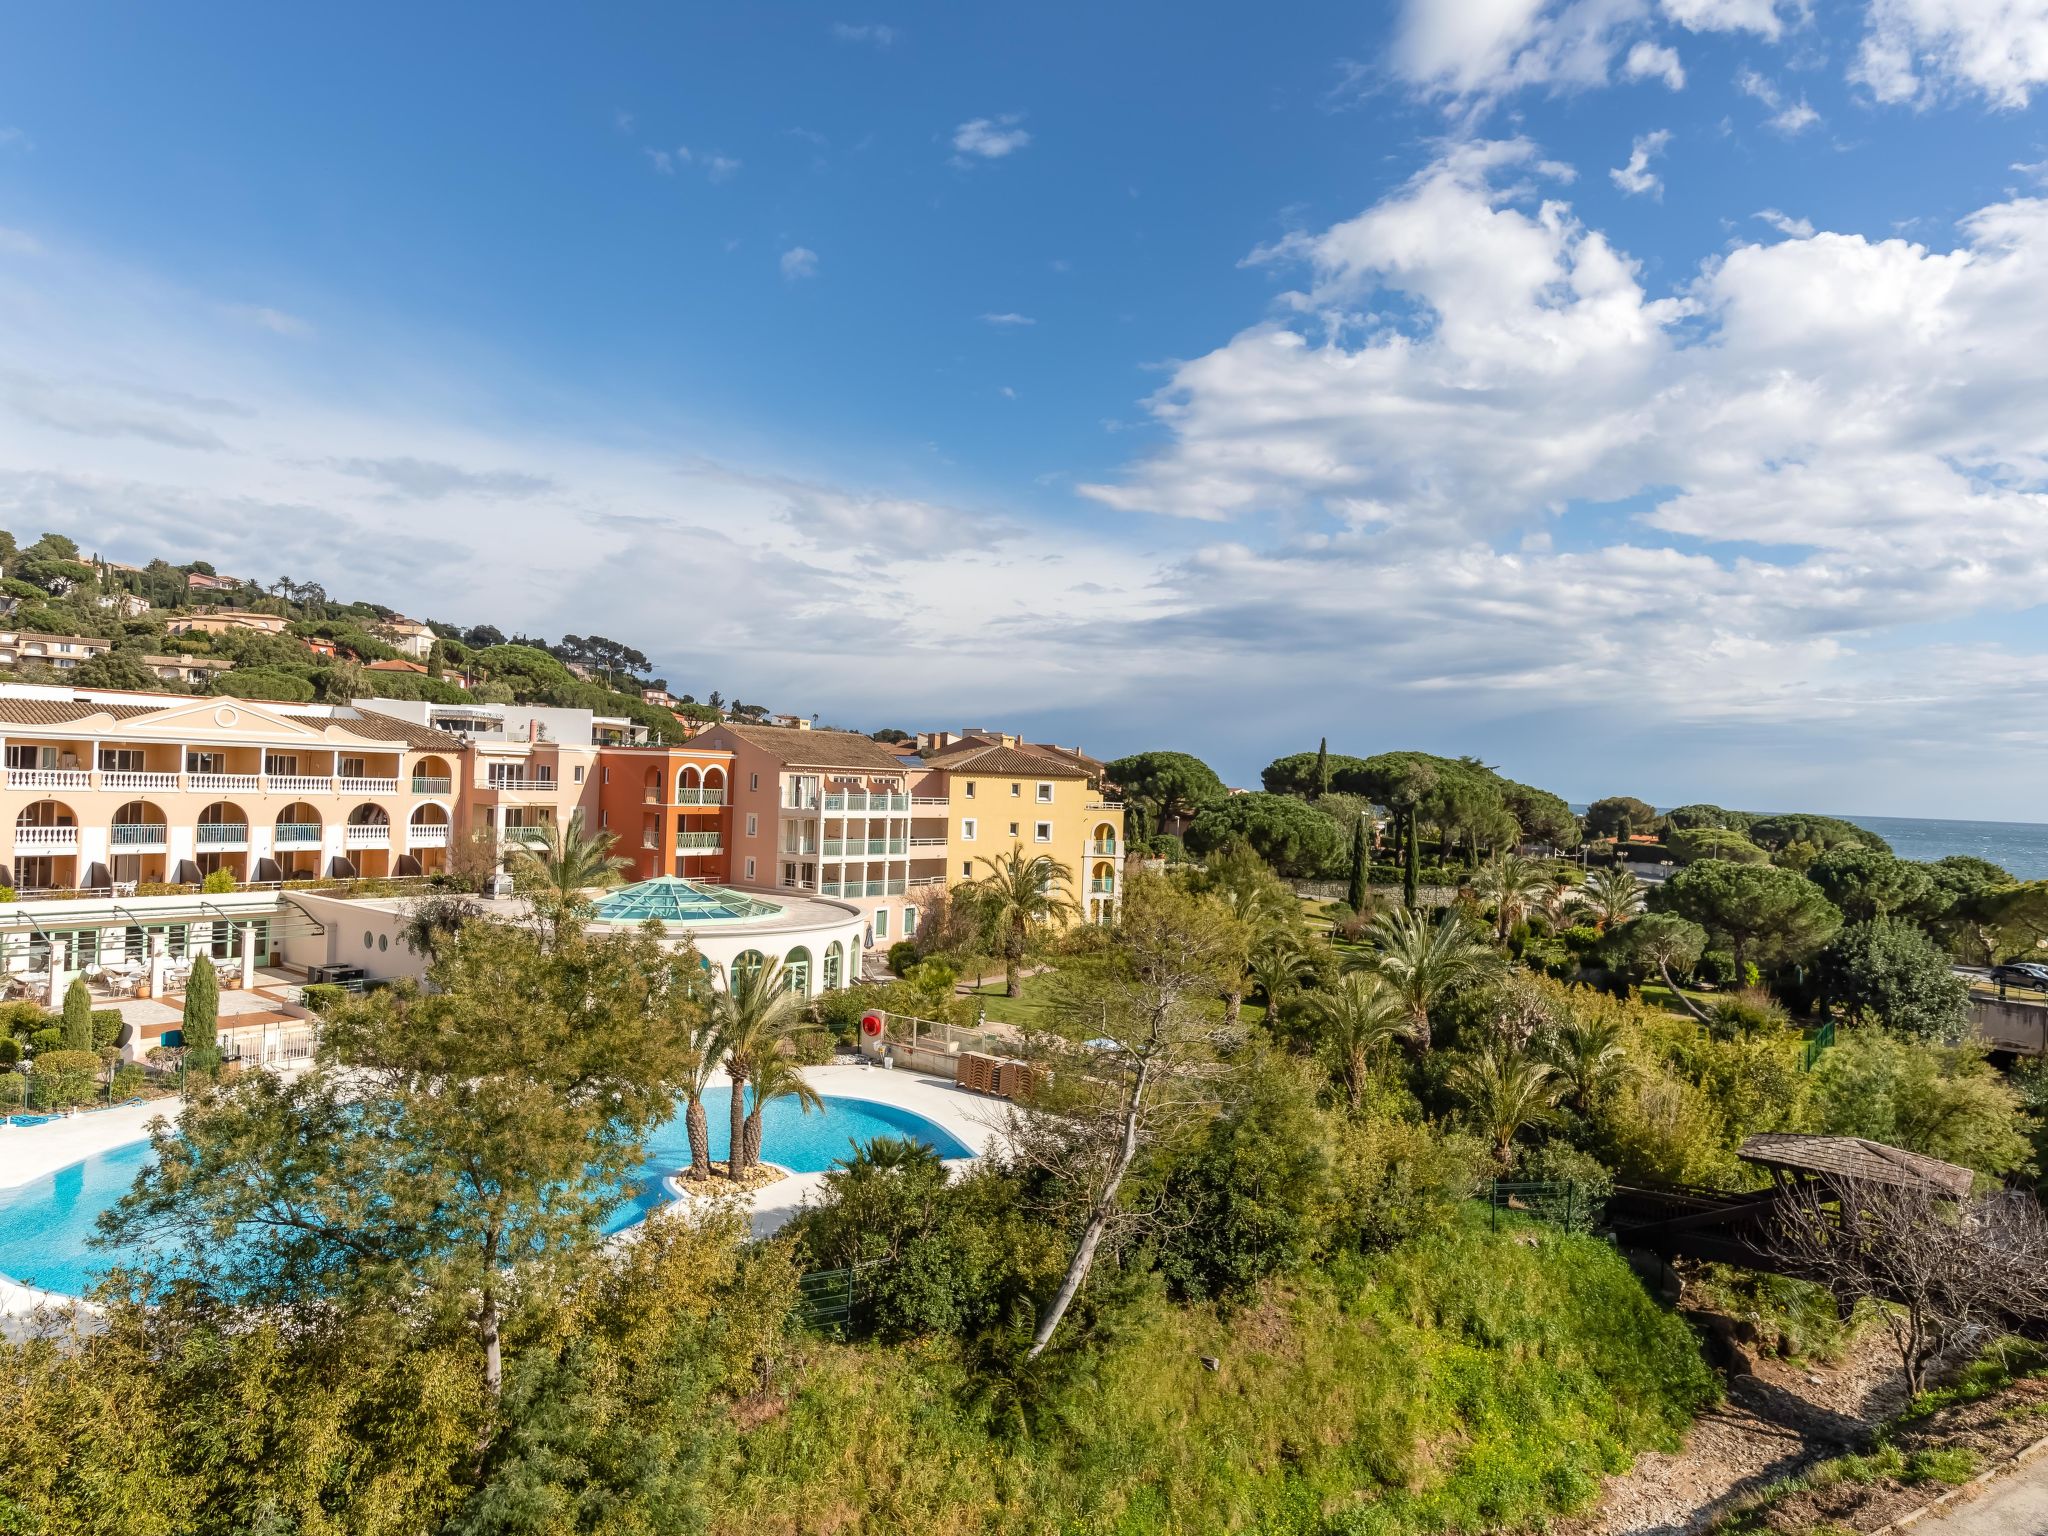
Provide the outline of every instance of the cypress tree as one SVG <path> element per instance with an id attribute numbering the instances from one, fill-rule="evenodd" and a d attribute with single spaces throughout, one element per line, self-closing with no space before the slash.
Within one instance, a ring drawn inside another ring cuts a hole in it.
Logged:
<path id="1" fill-rule="evenodd" d="M 93 1050 L 92 1029 L 92 998 L 83 976 L 75 976 L 67 987 L 62 1003 L 62 1027 L 65 1051 L 89 1051 Z"/>
<path id="2" fill-rule="evenodd" d="M 1412 912 L 1417 906 L 1419 898 L 1419 836 L 1417 808 L 1411 803 L 1405 812 L 1405 864 L 1403 878 L 1404 905 Z"/>
<path id="3" fill-rule="evenodd" d="M 188 1069 L 203 1073 L 211 1071 L 219 1062 L 217 1042 L 218 986 L 216 972 L 210 957 L 202 954 L 194 960 L 184 999 L 182 1022 L 182 1037 Z"/>
<path id="4" fill-rule="evenodd" d="M 1327 748 L 1327 737 L 1320 738 L 1315 768 L 1315 795 L 1318 799 L 1329 793 L 1330 783 L 1330 772 Z"/>
<path id="5" fill-rule="evenodd" d="M 427 676 L 432 679 L 442 679 L 445 675 L 445 666 L 446 650 L 441 640 L 437 638 L 431 644 L 426 660 Z"/>
<path id="6" fill-rule="evenodd" d="M 1347 899 L 1355 913 L 1364 914 L 1370 902 L 1371 839 L 1368 816 L 1361 814 L 1356 822 L 1352 865 Z"/>

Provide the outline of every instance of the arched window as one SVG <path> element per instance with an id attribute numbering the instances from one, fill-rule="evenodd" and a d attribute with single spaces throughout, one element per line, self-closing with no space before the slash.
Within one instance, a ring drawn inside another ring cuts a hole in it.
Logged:
<path id="1" fill-rule="evenodd" d="M 787 953 L 784 963 L 787 988 L 799 997 L 808 999 L 811 989 L 812 955 L 806 947 L 798 946 Z"/>
<path id="2" fill-rule="evenodd" d="M 744 977 L 762 969 L 766 962 L 766 958 L 761 951 L 749 949 L 735 956 L 729 969 L 735 984 Z"/>
<path id="3" fill-rule="evenodd" d="M 824 952 L 822 985 L 825 991 L 838 990 L 843 984 L 844 951 L 840 941 L 833 941 Z"/>

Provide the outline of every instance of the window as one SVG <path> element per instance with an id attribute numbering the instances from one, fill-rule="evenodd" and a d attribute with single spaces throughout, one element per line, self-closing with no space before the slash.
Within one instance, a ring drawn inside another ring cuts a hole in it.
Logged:
<path id="1" fill-rule="evenodd" d="M 977 830 L 977 818 L 964 818 L 961 824 L 961 837 L 963 841 L 971 841 L 976 840 Z"/>
<path id="2" fill-rule="evenodd" d="M 1040 843 L 1048 843 L 1052 841 L 1053 833 L 1053 823 L 1042 821 L 1035 824 L 1035 840 Z"/>
<path id="3" fill-rule="evenodd" d="M 582 765 L 576 765 L 573 770 L 573 781 L 578 784 L 584 783 L 586 768 Z M 1049 798 L 1049 796 L 1043 796 L 1040 798 Z"/>
<path id="4" fill-rule="evenodd" d="M 888 909 L 877 909 L 873 915 L 873 925 L 875 937 L 879 940 L 886 940 L 889 935 Z"/>
<path id="5" fill-rule="evenodd" d="M 221 774 L 226 772 L 226 757 L 224 753 L 210 752 L 187 751 L 186 769 L 188 773 L 211 774 Z"/>
<path id="6" fill-rule="evenodd" d="M 1013 821 L 1008 824 L 1008 835 L 1014 839 L 1020 836 L 1020 823 Z"/>
<path id="7" fill-rule="evenodd" d="M 970 780 L 965 782 L 964 791 L 964 797 L 971 799 L 976 797 L 976 785 L 975 781 Z"/>
<path id="8" fill-rule="evenodd" d="M 608 828 L 609 824 L 608 815 L 608 811 L 601 808 L 599 824 L 600 828 Z"/>
<path id="9" fill-rule="evenodd" d="M 788 989 L 800 997 L 809 997 L 811 990 L 811 956 L 808 948 L 798 947 L 791 950 L 784 959 L 784 969 Z"/>
<path id="10" fill-rule="evenodd" d="M 906 907 L 903 914 L 903 931 L 906 938 L 912 937 L 916 932 L 917 926 L 918 910 L 913 907 Z"/>
<path id="11" fill-rule="evenodd" d="M 362 757 L 340 757 L 338 765 L 338 776 L 346 778 L 366 778 L 370 776 L 367 771 L 366 759 Z"/>
<path id="12" fill-rule="evenodd" d="M 755 878 L 756 870 L 756 860 L 752 857 L 748 857 L 745 862 L 745 875 L 747 879 L 751 881 Z"/>
<path id="13" fill-rule="evenodd" d="M 99 764 L 101 772 L 119 772 L 128 773 L 145 771 L 145 753 L 139 749 L 103 749 L 99 755 Z"/>
<path id="14" fill-rule="evenodd" d="M 758 791 L 759 787 L 759 773 L 750 773 L 750 791 Z"/>
<path id="15" fill-rule="evenodd" d="M 1054 796 L 1054 784 L 1047 782 L 1042 782 L 1037 784 L 1037 802 L 1043 804 L 1052 803 Z"/>
<path id="16" fill-rule="evenodd" d="M 784 862 L 783 867 L 782 882 L 785 887 L 795 887 L 797 883 L 797 865 L 793 862 Z"/>
<path id="17" fill-rule="evenodd" d="M 7 768 L 20 770 L 53 769 L 57 766 L 57 751 L 56 747 L 28 745 L 9 745 L 5 752 L 5 764 Z"/>
<path id="18" fill-rule="evenodd" d="M 973 874 L 973 865 L 971 860 L 962 862 L 962 877 L 971 879 Z"/>
<path id="19" fill-rule="evenodd" d="M 610 771 L 608 766 L 601 769 L 601 783 L 609 785 L 610 780 Z"/>
<path id="20" fill-rule="evenodd" d="M 746 831 L 745 835 L 751 838 L 758 835 L 758 816 L 754 813 L 748 813 L 746 820 Z"/>
<path id="21" fill-rule="evenodd" d="M 841 943 L 836 940 L 825 950 L 823 984 L 825 990 L 835 990 L 841 987 L 844 951 Z"/>
<path id="22" fill-rule="evenodd" d="M 299 774 L 298 757 L 294 754 L 266 754 L 264 773 L 277 776 L 293 777 Z"/>
<path id="23" fill-rule="evenodd" d="M 1013 781 L 1010 785 L 1011 798 L 1021 798 L 1021 784 Z"/>

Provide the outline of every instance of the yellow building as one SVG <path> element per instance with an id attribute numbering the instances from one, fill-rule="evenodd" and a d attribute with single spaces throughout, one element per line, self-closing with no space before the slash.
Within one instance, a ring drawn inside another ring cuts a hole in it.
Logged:
<path id="1" fill-rule="evenodd" d="M 1064 893 L 1093 922 L 1109 918 L 1120 894 L 1123 857 L 1123 808 L 1102 796 L 1100 764 L 1072 750 L 1025 742 L 1012 734 L 965 735 L 919 755 L 926 768 L 944 774 L 947 811 L 947 884 L 951 886 L 987 876 L 990 861 L 1021 847 L 1027 856 L 1047 855 L 1073 873 L 1073 883 Z"/>

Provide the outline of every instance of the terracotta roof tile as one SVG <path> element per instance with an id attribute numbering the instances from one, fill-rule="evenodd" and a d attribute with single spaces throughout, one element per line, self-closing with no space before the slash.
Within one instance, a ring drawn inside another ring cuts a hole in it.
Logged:
<path id="1" fill-rule="evenodd" d="M 923 759 L 928 767 L 951 771 L 1043 777 L 1087 778 L 1091 772 L 1086 765 L 1071 759 L 1051 756 L 1028 748 L 1011 748 L 998 743 L 970 741 L 927 756 Z"/>
<path id="2" fill-rule="evenodd" d="M 787 765 L 793 767 L 900 773 L 905 765 L 887 746 L 855 732 L 731 724 L 714 727 L 714 732 L 722 730 L 747 743 L 771 753 Z"/>

